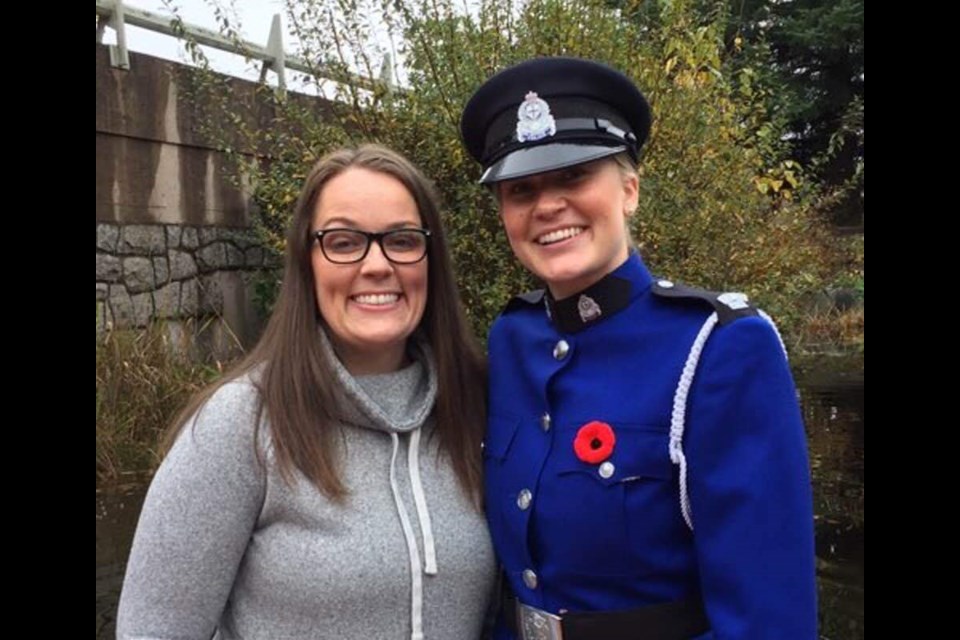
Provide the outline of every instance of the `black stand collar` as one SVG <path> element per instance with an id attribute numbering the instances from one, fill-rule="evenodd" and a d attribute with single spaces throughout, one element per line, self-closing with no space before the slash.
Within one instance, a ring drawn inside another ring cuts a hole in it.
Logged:
<path id="1" fill-rule="evenodd" d="M 548 291 L 545 296 L 547 311 L 552 321 L 565 333 L 575 333 L 595 323 L 603 318 L 608 317 L 623 309 L 629 304 L 632 286 L 629 280 L 616 276 L 612 272 L 585 290 L 556 301 Z"/>

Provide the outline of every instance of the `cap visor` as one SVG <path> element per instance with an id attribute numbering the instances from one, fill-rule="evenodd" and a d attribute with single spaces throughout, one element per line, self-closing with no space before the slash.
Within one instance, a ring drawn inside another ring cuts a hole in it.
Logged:
<path id="1" fill-rule="evenodd" d="M 480 180 L 480 184 L 487 184 L 509 179 L 519 178 L 588 162 L 616 154 L 627 150 L 627 146 L 609 146 L 566 143 L 554 143 L 514 151 L 498 161 L 486 170 Z"/>

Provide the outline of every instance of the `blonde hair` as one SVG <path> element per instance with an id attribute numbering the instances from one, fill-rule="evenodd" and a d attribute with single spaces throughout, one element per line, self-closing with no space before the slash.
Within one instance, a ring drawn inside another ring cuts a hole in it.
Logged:
<path id="1" fill-rule="evenodd" d="M 617 154 L 612 158 L 621 169 L 625 175 L 637 175 L 638 167 L 631 157 L 628 152 L 622 152 Z"/>

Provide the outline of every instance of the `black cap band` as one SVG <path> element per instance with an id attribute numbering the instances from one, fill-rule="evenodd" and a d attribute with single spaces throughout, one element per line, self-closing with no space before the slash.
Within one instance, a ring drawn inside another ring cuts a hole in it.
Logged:
<path id="1" fill-rule="evenodd" d="M 595 145 L 601 145 L 604 137 L 609 137 L 610 146 L 622 146 L 628 151 L 633 159 L 637 161 L 637 139 L 632 133 L 604 118 L 560 118 L 555 120 L 556 134 L 539 141 L 543 144 L 575 143 L 579 140 Z M 483 160 L 483 164 L 490 165 L 512 151 L 522 148 L 529 148 L 538 144 L 519 140 L 515 131 L 498 142 L 489 139 L 495 132 L 495 128 L 491 126 L 487 142 L 488 156 Z"/>

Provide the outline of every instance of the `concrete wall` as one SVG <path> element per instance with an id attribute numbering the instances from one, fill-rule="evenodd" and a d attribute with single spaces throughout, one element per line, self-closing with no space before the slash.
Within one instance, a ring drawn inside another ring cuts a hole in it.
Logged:
<path id="1" fill-rule="evenodd" d="M 130 71 L 111 68 L 107 47 L 96 45 L 96 236 L 97 269 L 96 286 L 97 329 L 142 327 L 154 318 L 174 323 L 195 317 L 207 326 L 222 324 L 214 332 L 222 335 L 214 340 L 228 344 L 234 335 L 248 346 L 258 335 L 262 319 L 256 314 L 251 285 L 257 272 L 265 267 L 265 254 L 249 226 L 254 213 L 248 187 L 234 178 L 225 156 L 203 137 L 199 117 L 228 134 L 231 114 L 212 111 L 216 106 L 196 104 L 185 89 L 190 71 L 182 65 L 131 52 Z M 254 84 L 230 79 L 231 87 L 241 98 L 254 100 Z M 269 122 L 271 106 L 264 103 L 255 119 Z"/>

